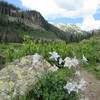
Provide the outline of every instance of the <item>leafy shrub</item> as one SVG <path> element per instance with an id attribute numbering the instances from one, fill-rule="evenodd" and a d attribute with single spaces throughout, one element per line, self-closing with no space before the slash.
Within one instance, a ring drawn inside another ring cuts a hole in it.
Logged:
<path id="1" fill-rule="evenodd" d="M 67 91 L 63 88 L 64 86 L 67 82 L 67 79 L 68 81 L 70 76 L 70 78 L 74 76 L 73 75 L 72 72 L 74 71 L 70 71 L 73 69 L 70 70 L 66 69 L 64 70 L 60 70 L 56 72 L 49 73 L 45 75 L 43 76 L 45 77 L 40 78 L 40 79 L 33 89 L 30 91 L 24 99 L 27 100 L 78 100 L 78 95 L 74 92 L 73 92 L 70 94 L 68 94 L 68 91 Z"/>
<path id="2" fill-rule="evenodd" d="M 6 16 L 2 14 L 1 16 L 0 14 L 0 24 L 4 26 L 6 25 L 7 26 L 9 21 L 7 16 Z"/>

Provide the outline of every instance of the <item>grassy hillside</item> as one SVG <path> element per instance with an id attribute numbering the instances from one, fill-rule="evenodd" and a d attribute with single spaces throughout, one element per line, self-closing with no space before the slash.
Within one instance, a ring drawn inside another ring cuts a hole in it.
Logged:
<path id="1" fill-rule="evenodd" d="M 88 40 L 84 40 L 79 43 L 73 43 L 67 44 L 64 42 L 57 42 L 43 43 L 40 41 L 32 41 L 27 39 L 29 38 L 26 38 L 26 42 L 22 43 L 23 44 L 17 43 L 18 44 L 14 43 L 0 43 L 0 48 L 2 52 L 2 53 L 5 57 L 5 61 L 8 62 L 10 62 L 14 60 L 15 59 L 22 57 L 22 56 L 31 55 L 37 52 L 37 53 L 42 54 L 48 61 L 48 55 L 49 57 L 48 53 L 54 51 L 58 52 L 61 56 L 62 54 L 62 58 L 65 58 L 67 56 L 73 57 L 75 56 L 79 59 L 83 58 L 82 57 L 82 55 L 85 55 L 86 56 L 88 60 L 88 64 L 84 65 L 81 65 L 93 72 L 96 76 L 96 77 L 100 79 L 100 69 L 96 66 L 99 66 L 100 64 L 100 35 L 98 35 L 93 37 Z"/>
<path id="2" fill-rule="evenodd" d="M 41 39 L 39 38 L 46 39 L 53 39 L 51 40 L 55 39 L 59 39 L 56 34 L 49 30 L 46 30 L 42 28 L 41 27 L 37 29 L 35 28 L 33 27 L 35 26 L 31 27 L 27 26 L 23 23 L 16 21 L 10 21 L 8 17 L 4 15 L 0 15 L 0 41 L 13 42 L 19 42 L 23 39 L 24 35 L 28 35 L 32 37 L 30 38 Z"/>

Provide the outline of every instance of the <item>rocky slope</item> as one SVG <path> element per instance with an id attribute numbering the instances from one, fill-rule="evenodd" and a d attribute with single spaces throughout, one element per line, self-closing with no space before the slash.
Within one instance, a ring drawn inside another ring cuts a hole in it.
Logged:
<path id="1" fill-rule="evenodd" d="M 73 24 L 53 24 L 61 30 L 65 32 L 66 36 L 66 37 L 70 37 L 69 38 L 72 42 L 76 40 L 79 41 L 83 39 L 84 39 L 88 38 L 93 35 L 92 32 L 87 32 L 80 29 L 80 28 Z M 68 34 L 66 34 L 66 33 L 67 33 Z"/>
<path id="2" fill-rule="evenodd" d="M 93 34 L 99 34 L 100 33 L 100 29 L 96 29 L 92 30 L 89 32 L 83 30 L 79 27 L 74 24 L 55 24 L 53 25 L 64 31 L 65 32 L 69 32 L 74 34 L 78 33 L 76 34 L 84 34 L 88 33 Z"/>
<path id="3" fill-rule="evenodd" d="M 82 32 L 82 30 L 80 28 L 73 24 L 54 24 L 55 26 L 66 32 L 67 31 L 78 32 Z"/>

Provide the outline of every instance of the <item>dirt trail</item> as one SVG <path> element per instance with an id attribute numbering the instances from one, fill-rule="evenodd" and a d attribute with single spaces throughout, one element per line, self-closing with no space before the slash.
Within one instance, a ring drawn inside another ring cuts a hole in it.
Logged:
<path id="1" fill-rule="evenodd" d="M 90 73 L 85 70 L 82 70 L 81 73 L 81 78 L 82 76 L 87 83 L 87 87 L 82 94 L 83 95 L 81 99 L 79 100 L 100 100 L 100 80 L 98 80 Z"/>

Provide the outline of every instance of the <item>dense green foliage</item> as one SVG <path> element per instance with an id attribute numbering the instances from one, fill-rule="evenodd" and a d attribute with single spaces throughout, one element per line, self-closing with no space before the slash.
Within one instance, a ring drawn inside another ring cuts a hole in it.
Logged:
<path id="1" fill-rule="evenodd" d="M 31 55 L 35 53 L 38 53 L 44 56 L 44 58 L 46 58 L 49 62 L 49 57 L 48 53 L 54 51 L 58 52 L 62 57 L 63 58 L 65 58 L 67 56 L 72 57 L 76 56 L 79 59 L 81 59 L 83 54 L 87 57 L 88 61 L 88 64 L 84 65 L 81 66 L 84 66 L 94 73 L 100 80 L 100 69 L 96 67 L 99 66 L 100 62 L 100 36 L 98 35 L 93 37 L 88 40 L 83 40 L 82 42 L 78 43 L 74 43 L 66 44 L 66 43 L 62 41 L 63 42 L 57 42 L 43 43 L 40 41 L 34 41 L 30 40 L 27 38 L 25 42 L 21 44 L 19 43 L 11 43 L 7 44 L 3 43 L 0 44 L 1 51 L 5 57 L 6 61 L 6 62 L 10 62 L 14 60 L 15 59 L 22 57 L 22 56 Z"/>
<path id="2" fill-rule="evenodd" d="M 3 25 L 8 25 L 9 21 L 8 23 L 8 17 L 4 15 L 0 15 L 0 24 Z"/>
<path id="3" fill-rule="evenodd" d="M 63 88 L 66 84 L 69 79 L 71 79 L 75 76 L 74 75 L 73 73 L 75 72 L 74 69 L 65 69 L 67 68 L 63 69 L 61 71 L 61 69 L 55 72 L 43 74 L 45 75 L 39 79 L 38 83 L 34 86 L 32 90 L 28 92 L 25 96 L 21 98 L 17 98 L 17 100 L 67 100 L 65 99 L 70 100 L 78 100 L 78 96 L 75 92 L 71 92 L 71 94 L 68 94 L 68 91 Z"/>

